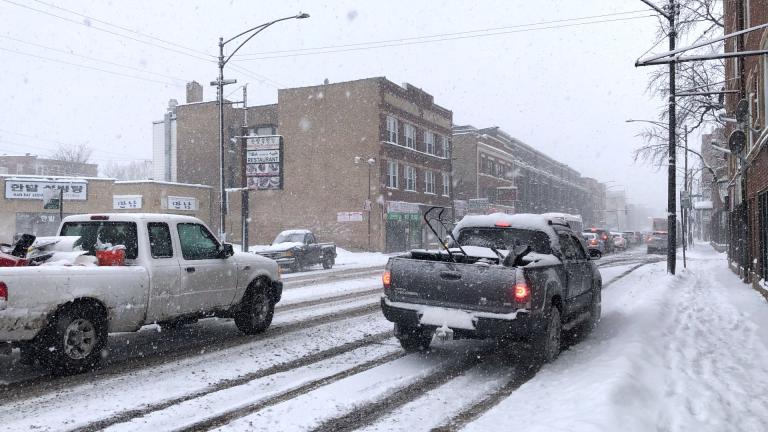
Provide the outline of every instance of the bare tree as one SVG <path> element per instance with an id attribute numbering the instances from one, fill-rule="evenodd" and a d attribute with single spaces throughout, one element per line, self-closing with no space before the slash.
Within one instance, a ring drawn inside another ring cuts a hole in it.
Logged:
<path id="1" fill-rule="evenodd" d="M 111 161 L 103 168 L 102 173 L 105 177 L 113 178 L 119 180 L 143 180 L 151 178 L 152 172 L 152 162 L 148 160 L 135 160 L 122 164 L 112 161 Z"/>
<path id="2" fill-rule="evenodd" d="M 722 2 L 718 0 L 678 0 L 676 30 L 679 40 L 688 40 L 686 44 L 690 44 L 722 35 L 724 31 L 723 10 Z M 708 60 L 682 63 L 676 64 L 676 92 L 713 92 L 723 90 L 725 83 L 725 60 Z M 716 112 L 723 107 L 721 97 L 710 95 L 676 97 L 678 129 L 686 125 L 690 134 L 703 126 L 722 126 Z M 643 139 L 644 145 L 634 151 L 635 160 L 644 160 L 656 166 L 662 166 L 666 161 L 668 153 L 668 130 L 663 126 L 647 128 L 639 134 Z M 648 92 L 667 102 L 669 95 L 669 77 L 667 69 L 659 67 L 651 72 L 647 88 Z M 667 38 L 670 29 L 666 20 L 660 20 L 657 44 Z M 716 43 L 700 49 L 707 53 L 722 52 L 723 47 L 722 43 Z M 659 120 L 666 122 L 669 114 L 666 102 L 659 116 Z"/>
<path id="3" fill-rule="evenodd" d="M 56 151 L 51 156 L 52 159 L 69 162 L 78 163 L 88 163 L 93 151 L 87 144 L 83 143 L 82 144 L 60 145 Z"/>

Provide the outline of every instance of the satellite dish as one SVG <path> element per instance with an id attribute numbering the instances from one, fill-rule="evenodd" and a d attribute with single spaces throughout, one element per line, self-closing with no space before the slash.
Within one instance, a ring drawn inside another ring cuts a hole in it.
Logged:
<path id="1" fill-rule="evenodd" d="M 738 122 L 742 123 L 748 121 L 749 109 L 749 102 L 745 99 L 741 99 L 737 104 L 735 112 L 735 116 Z"/>
<path id="2" fill-rule="evenodd" d="M 729 135 L 728 145 L 730 150 L 732 154 L 736 154 L 740 153 L 744 150 L 747 139 L 746 135 L 743 131 L 739 130 L 735 130 Z"/>

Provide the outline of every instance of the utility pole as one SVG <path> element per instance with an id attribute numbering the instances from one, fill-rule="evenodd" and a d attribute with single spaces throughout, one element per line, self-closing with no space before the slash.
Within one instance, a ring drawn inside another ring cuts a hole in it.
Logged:
<path id="1" fill-rule="evenodd" d="M 684 206 L 683 200 L 681 198 L 681 208 L 682 230 L 683 231 L 682 236 L 683 260 L 684 268 L 687 268 L 686 253 L 688 234 L 688 218 L 687 220 L 688 210 L 687 205 Z M 688 185 L 688 127 L 686 124 L 684 127 L 684 180 L 684 189 L 689 197 L 688 200 L 691 200 L 690 196 L 691 194 Z"/>
<path id="2" fill-rule="evenodd" d="M 243 252 L 248 252 L 249 246 L 249 224 L 248 220 L 249 216 L 249 192 L 247 182 L 247 178 L 243 172 L 241 183 L 241 212 L 242 230 L 241 239 Z M 247 94 L 247 83 L 243 85 L 243 127 L 247 136 L 248 117 Z M 242 150 L 243 159 L 242 164 L 245 165 L 247 156 L 247 138 L 242 141 L 243 151 Z"/>
<path id="3" fill-rule="evenodd" d="M 669 67 L 669 131 L 669 144 L 668 189 L 668 228 L 667 269 L 670 274 L 674 275 L 676 264 L 676 109 L 675 82 L 676 62 L 670 62 Z M 676 44 L 676 35 L 675 20 L 676 8 L 674 0 L 670 0 L 667 15 L 669 23 L 669 50 L 674 52 Z"/>

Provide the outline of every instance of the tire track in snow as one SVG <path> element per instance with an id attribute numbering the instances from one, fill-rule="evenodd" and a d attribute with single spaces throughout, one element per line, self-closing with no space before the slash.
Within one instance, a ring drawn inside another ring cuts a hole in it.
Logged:
<path id="1" fill-rule="evenodd" d="M 398 389 L 371 403 L 359 406 L 342 416 L 327 420 L 312 430 L 316 432 L 336 432 L 351 431 L 370 424 L 396 409 L 447 383 L 459 375 L 478 365 L 481 361 L 482 357 L 478 355 L 471 355 L 464 361 L 434 372 L 403 388 Z"/>
<path id="2" fill-rule="evenodd" d="M 180 430 L 185 432 L 202 431 L 206 431 L 226 424 L 232 421 L 246 416 L 266 408 L 294 398 L 309 392 L 320 387 L 324 386 L 384 364 L 405 356 L 405 352 L 401 351 L 359 364 L 354 367 L 332 375 L 309 382 L 299 387 L 288 390 L 275 396 L 246 407 L 240 408 L 212 417 Z"/>
<path id="3" fill-rule="evenodd" d="M 203 333 L 208 330 L 207 335 L 199 337 L 200 330 L 195 336 L 184 341 L 184 345 L 164 349 L 157 345 L 153 349 L 146 352 L 130 353 L 128 357 L 119 356 L 107 357 L 107 361 L 92 372 L 70 376 L 54 376 L 47 373 L 11 383 L 1 387 L 0 401 L 33 397 L 63 388 L 80 384 L 94 379 L 124 374 L 132 371 L 175 361 L 205 353 L 223 350 L 241 345 L 275 337 L 328 323 L 375 313 L 379 310 L 378 302 L 321 315 L 271 327 L 264 333 L 254 336 L 249 336 L 238 333 L 231 324 L 227 328 L 201 329 Z"/>
<path id="4" fill-rule="evenodd" d="M 106 419 L 95 421 L 74 430 L 78 432 L 88 432 L 101 430 L 120 423 L 124 423 L 193 399 L 197 399 L 215 392 L 243 385 L 251 381 L 313 364 L 329 358 L 344 354 L 362 347 L 379 343 L 393 336 L 393 331 L 388 331 L 366 337 L 362 339 L 308 355 L 300 358 L 246 374 L 237 378 L 224 380 L 205 389 L 159 403 L 148 405 L 138 409 L 129 410 Z M 385 357 L 388 361 L 392 359 L 391 355 Z M 401 357 L 403 353 L 395 353 Z"/>

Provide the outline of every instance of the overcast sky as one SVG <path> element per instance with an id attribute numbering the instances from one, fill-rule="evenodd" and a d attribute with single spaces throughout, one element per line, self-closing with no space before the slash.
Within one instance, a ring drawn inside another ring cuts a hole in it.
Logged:
<path id="1" fill-rule="evenodd" d="M 87 143 L 95 149 L 93 159 L 98 163 L 151 158 L 153 120 L 161 119 L 170 97 L 184 102 L 184 82 L 193 79 L 203 84 L 205 100 L 215 99 L 215 91 L 207 85 L 218 74 L 214 58 L 218 36 L 228 38 L 255 25 L 302 11 L 311 14 L 311 19 L 280 22 L 252 39 L 225 69 L 225 77 L 248 83 L 250 104 L 275 103 L 278 88 L 321 84 L 325 78 L 335 82 L 382 75 L 397 83 L 408 82 L 434 95 L 435 102 L 453 111 L 455 123 L 479 127 L 496 126 L 586 175 L 608 183 L 615 190 L 626 189 L 631 202 L 664 209 L 666 200 L 666 172 L 632 160 L 632 150 L 640 145 L 641 124 L 626 124 L 625 119 L 656 119 L 662 102 L 645 93 L 649 69 L 633 67 L 635 60 L 653 46 L 658 23 L 640 0 L 445 1 L 435 2 L 396 1 L 378 2 L 326 1 L 148 1 L 0 0 L 0 99 L 4 102 L 0 119 L 0 153 L 49 155 L 58 143 Z M 385 41 L 379 49 L 360 43 Z M 441 35 L 428 41 L 417 37 Z M 228 86 L 227 94 L 238 87 Z"/>

